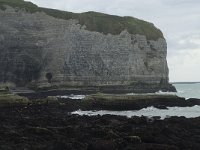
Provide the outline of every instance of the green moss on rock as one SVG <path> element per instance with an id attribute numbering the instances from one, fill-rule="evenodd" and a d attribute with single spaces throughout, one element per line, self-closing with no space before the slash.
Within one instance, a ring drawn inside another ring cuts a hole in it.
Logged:
<path id="1" fill-rule="evenodd" d="M 162 106 L 187 106 L 189 105 L 185 99 L 177 96 L 176 95 L 172 95 L 152 94 L 140 94 L 132 95 L 118 94 L 120 95 L 114 94 L 104 94 L 98 93 L 100 94 L 95 94 L 87 96 L 87 97 L 82 101 L 83 109 L 88 110 L 94 109 L 95 110 L 138 110 L 146 107 L 153 106 L 157 107 Z"/>
<path id="2" fill-rule="evenodd" d="M 0 107 L 3 107 L 16 106 L 28 105 L 30 102 L 27 98 L 23 97 L 13 94 L 0 94 Z"/>
<path id="3" fill-rule="evenodd" d="M 129 33 L 134 34 L 146 35 L 147 39 L 157 40 L 159 38 L 163 38 L 163 36 L 162 32 L 158 29 L 151 23 L 131 17 L 122 17 L 100 13 L 94 12 L 79 13 L 75 13 L 57 10 L 53 9 L 41 8 L 30 2 L 25 2 L 22 0 L 0 0 L 0 7 L 1 9 L 5 9 L 4 5 L 8 5 L 19 9 L 24 9 L 28 12 L 32 13 L 37 12 L 45 12 L 47 15 L 52 16 L 56 18 L 68 20 L 69 19 L 77 19 L 81 25 L 85 25 L 87 30 L 92 31 L 96 31 L 101 33 L 108 34 L 109 33 L 114 35 L 119 34 L 124 30 L 126 29 Z"/>
<path id="4" fill-rule="evenodd" d="M 9 87 L 11 87 L 14 85 L 7 83 L 3 84 L 0 84 L 0 107 L 6 107 L 15 106 L 19 106 L 28 105 L 30 102 L 28 98 L 13 94 L 9 91 Z"/>
<path id="5" fill-rule="evenodd" d="M 39 105 L 53 104 L 59 104 L 58 98 L 54 96 L 48 96 L 48 97 L 41 99 L 39 99 L 32 101 L 32 104 Z"/>

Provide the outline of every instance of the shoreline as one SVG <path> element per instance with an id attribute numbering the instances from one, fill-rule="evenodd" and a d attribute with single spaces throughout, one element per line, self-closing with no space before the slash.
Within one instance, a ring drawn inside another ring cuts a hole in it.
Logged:
<path id="1" fill-rule="evenodd" d="M 77 111 L 78 109 L 87 110 L 116 110 L 120 111 L 127 110 L 138 110 L 152 106 L 156 108 L 163 109 L 167 109 L 167 107 L 186 107 L 191 106 L 200 105 L 200 99 L 192 98 L 186 100 L 186 98 L 180 97 L 175 94 L 157 93 L 151 93 L 117 94 L 112 94 L 100 93 L 84 95 L 80 95 L 78 98 L 72 99 L 74 98 L 66 95 L 66 91 L 56 91 L 52 92 L 46 91 L 46 93 L 40 92 L 26 92 L 24 91 L 20 93 L 15 93 L 11 91 L 5 89 L 0 91 L 0 107 L 8 106 L 33 105 L 47 104 L 52 103 L 58 105 L 65 105 L 69 107 L 74 107 Z M 68 91 L 67 95 L 74 93 Z"/>
<path id="2" fill-rule="evenodd" d="M 96 116 L 111 115 L 124 116 L 128 118 L 135 117 L 133 116 L 142 117 L 146 117 L 150 119 L 154 118 L 155 117 L 158 119 L 163 120 L 167 118 L 173 117 L 177 116 L 175 117 L 195 118 L 200 117 L 200 106 L 198 105 L 194 105 L 196 106 L 186 107 L 167 107 L 167 109 L 159 109 L 152 106 L 138 110 L 131 110 L 121 111 L 103 110 L 85 110 L 87 111 L 79 110 L 73 111 L 71 114 L 83 116 L 85 115 L 88 116 Z"/>
<path id="3" fill-rule="evenodd" d="M 190 149 L 195 150 L 200 147 L 199 136 L 199 131 L 200 117 L 195 118 L 175 117 L 168 118 L 161 120 L 158 118 L 149 119 L 145 117 L 133 117 L 129 118 L 115 115 L 93 116 L 88 116 L 70 115 L 68 110 L 67 110 L 62 106 L 57 106 L 50 104 L 52 105 L 46 105 L 22 107 L 4 108 L 0 110 L 0 117 L 1 121 L 0 126 L 0 149 L 39 149 L 58 149 L 63 150 L 67 149 L 94 150 L 98 150 L 102 149 L 107 150 L 114 150 L 118 149 L 122 150 L 133 149 L 139 150 L 152 149 L 160 149 L 158 150 L 172 149 L 176 150 L 181 149 Z"/>
<path id="4" fill-rule="evenodd" d="M 120 107 L 121 110 L 125 110 L 129 107 L 136 110 L 150 106 L 156 106 L 161 109 L 165 110 L 167 106 L 192 106 L 200 102 L 200 99 L 190 99 L 189 101 L 174 95 L 158 95 L 154 94 L 144 95 L 135 95 L 97 94 L 93 94 L 87 97 L 83 100 L 77 100 L 66 98 L 62 99 L 54 96 L 40 95 L 37 97 L 29 95 L 31 97 L 23 97 L 4 91 L 1 94 L 6 101 L 10 102 L 10 98 L 12 97 L 12 102 L 18 102 L 16 103 L 8 103 L 8 105 L 1 106 L 0 113 L 0 149 L 4 150 L 21 149 L 39 150 L 48 149 L 71 150 L 75 149 L 86 150 L 114 150 L 118 149 L 123 150 L 133 149 L 138 150 L 154 149 L 163 150 L 169 149 L 171 150 L 188 149 L 195 150 L 200 147 L 199 135 L 200 127 L 200 117 L 193 118 L 179 117 L 174 116 L 169 118 L 162 119 L 158 116 L 150 117 L 152 118 L 141 116 L 142 117 L 133 116 L 129 118 L 125 116 L 110 115 L 106 114 L 102 116 L 98 115 L 95 116 L 77 115 L 71 113 L 79 109 L 92 109 L 97 108 L 100 110 L 108 108 L 116 110 Z M 0 102 L 2 102 L 2 97 L 0 97 Z M 23 105 L 20 104 L 22 100 Z"/>

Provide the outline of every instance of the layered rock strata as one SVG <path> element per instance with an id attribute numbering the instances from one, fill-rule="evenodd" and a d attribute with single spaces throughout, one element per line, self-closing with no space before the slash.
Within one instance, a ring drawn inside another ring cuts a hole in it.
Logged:
<path id="1" fill-rule="evenodd" d="M 166 59 L 167 51 L 167 45 L 165 39 L 161 36 L 156 38 L 152 38 L 147 34 L 134 34 L 126 28 L 122 29 L 119 34 L 104 33 L 99 31 L 90 31 L 87 26 L 80 23 L 80 19 L 65 19 L 53 17 L 44 11 L 29 12 L 26 10 L 21 8 L 17 8 L 3 4 L 4 9 L 0 9 L 0 82 L 12 82 L 20 86 L 24 86 L 30 83 L 37 86 L 51 85 L 62 86 L 103 86 L 128 85 L 128 86 L 140 83 L 143 83 L 175 90 L 168 84 L 168 68 Z M 93 20 L 98 19 L 98 13 L 93 16 Z M 94 21 L 92 25 L 95 26 L 99 25 Z M 108 15 L 103 15 L 106 17 L 113 17 Z M 154 27 L 156 31 L 161 32 Z M 148 26 L 152 26 L 150 22 Z"/>

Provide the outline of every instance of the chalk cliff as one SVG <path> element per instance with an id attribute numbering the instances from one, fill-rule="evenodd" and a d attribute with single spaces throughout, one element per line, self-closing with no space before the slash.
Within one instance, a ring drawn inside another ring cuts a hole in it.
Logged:
<path id="1" fill-rule="evenodd" d="M 168 68 L 166 59 L 167 51 L 167 45 L 161 31 L 152 24 L 135 18 L 127 17 L 121 17 L 92 12 L 78 14 L 49 9 L 40 8 L 31 3 L 20 0 L 0 0 L 0 82 L 12 82 L 20 86 L 24 86 L 30 84 L 40 86 L 49 84 L 59 86 L 89 86 L 122 85 L 130 86 L 138 83 L 152 85 L 156 85 L 169 90 L 174 90 L 172 86 L 168 83 Z"/>

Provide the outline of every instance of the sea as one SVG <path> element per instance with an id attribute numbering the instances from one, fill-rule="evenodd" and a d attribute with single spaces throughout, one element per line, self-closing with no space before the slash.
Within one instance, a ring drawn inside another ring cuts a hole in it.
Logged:
<path id="1" fill-rule="evenodd" d="M 145 116 L 150 118 L 153 117 L 158 116 L 162 119 L 167 118 L 174 116 L 179 116 L 179 117 L 183 116 L 187 118 L 191 118 L 200 117 L 200 106 L 196 106 L 198 105 L 191 107 L 166 107 L 169 109 L 159 109 L 152 107 L 148 107 L 140 110 L 124 111 L 110 111 L 106 110 L 96 111 L 84 111 L 80 110 L 72 112 L 72 114 L 85 115 L 91 116 L 98 115 L 105 115 L 107 114 L 125 116 L 129 117 L 138 116 Z M 160 91 L 156 93 L 160 94 L 175 94 L 181 97 L 183 97 L 187 99 L 190 98 L 199 98 L 200 100 L 200 83 L 181 83 L 176 84 L 172 84 L 176 87 L 177 91 L 178 92 L 165 92 L 167 93 Z M 70 97 L 74 98 L 72 99 L 81 98 L 79 97 L 83 98 L 86 96 L 84 95 L 74 95 Z M 133 93 L 126 93 L 129 94 L 135 94 Z"/>
<path id="2" fill-rule="evenodd" d="M 173 84 L 176 88 L 177 89 L 177 93 L 176 94 L 181 97 L 185 97 L 186 99 L 191 98 L 199 98 L 200 100 L 200 83 L 188 83 L 186 84 Z"/>

